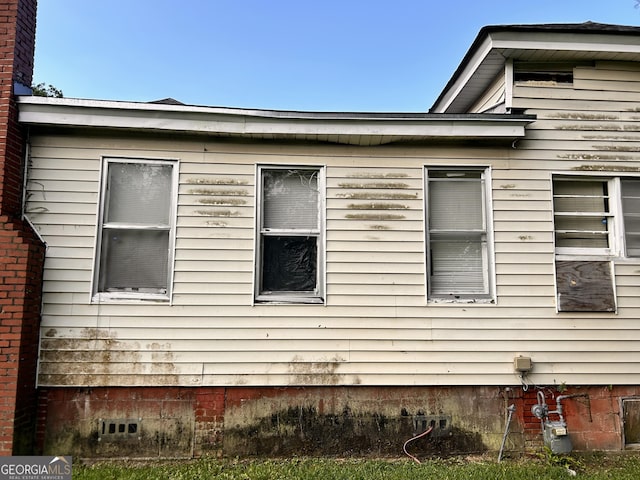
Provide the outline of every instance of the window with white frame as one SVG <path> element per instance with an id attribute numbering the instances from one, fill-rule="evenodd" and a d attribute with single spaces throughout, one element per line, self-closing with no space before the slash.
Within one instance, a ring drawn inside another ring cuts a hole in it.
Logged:
<path id="1" fill-rule="evenodd" d="M 324 301 L 323 269 L 324 257 L 324 193 L 323 168 L 305 167 L 283 167 L 261 166 L 258 170 L 258 194 L 256 268 L 256 302 L 310 303 L 320 303 Z"/>
<path id="2" fill-rule="evenodd" d="M 613 186 L 612 180 L 600 178 L 580 177 L 555 177 L 553 184 L 553 195 L 556 254 L 595 254 L 608 255 L 612 253 L 615 245 L 615 240 L 614 236 L 615 228 L 613 207 L 614 203 L 610 195 Z"/>
<path id="3" fill-rule="evenodd" d="M 174 198 L 177 181 L 177 171 L 174 161 L 104 158 L 94 290 L 95 299 L 154 299 L 165 300 L 169 297 L 175 218 Z"/>
<path id="4" fill-rule="evenodd" d="M 435 168 L 426 170 L 427 186 L 427 241 L 428 295 L 430 300 L 470 301 L 491 300 L 491 267 L 487 223 L 486 169 L 439 169 Z"/>
<path id="5" fill-rule="evenodd" d="M 560 255 L 590 255 L 632 257 L 640 257 L 640 179 L 633 177 L 608 177 L 564 176 L 558 175 L 553 178 L 553 195 L 556 253 Z"/>

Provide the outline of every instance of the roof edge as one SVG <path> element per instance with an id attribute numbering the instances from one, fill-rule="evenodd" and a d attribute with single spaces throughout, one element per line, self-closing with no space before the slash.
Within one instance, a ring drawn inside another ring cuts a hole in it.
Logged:
<path id="1" fill-rule="evenodd" d="M 490 25 L 482 27 L 460 62 L 457 68 L 430 108 L 429 112 L 436 110 L 447 94 L 455 85 L 458 80 L 466 69 L 469 63 L 480 49 L 493 33 L 504 32 L 550 33 L 617 35 L 623 36 L 636 35 L 640 35 L 640 27 L 600 23 L 588 21 L 581 23 L 524 24 L 502 25 Z"/>

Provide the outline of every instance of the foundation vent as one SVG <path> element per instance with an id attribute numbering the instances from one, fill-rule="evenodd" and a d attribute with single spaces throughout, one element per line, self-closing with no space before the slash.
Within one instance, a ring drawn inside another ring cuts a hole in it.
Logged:
<path id="1" fill-rule="evenodd" d="M 99 441 L 111 441 L 137 439 L 141 439 L 141 430 L 142 418 L 136 419 L 99 419 L 99 427 L 98 435 Z"/>

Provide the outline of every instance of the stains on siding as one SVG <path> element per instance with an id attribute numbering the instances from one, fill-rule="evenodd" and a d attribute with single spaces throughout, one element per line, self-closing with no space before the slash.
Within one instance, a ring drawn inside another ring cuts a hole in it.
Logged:
<path id="1" fill-rule="evenodd" d="M 289 365 L 289 369 L 291 377 L 289 385 L 337 385 L 343 382 L 343 375 L 336 373 L 341 363 L 347 361 L 338 355 L 326 361 L 312 362 L 306 362 L 303 357 L 296 354 Z"/>
<path id="2" fill-rule="evenodd" d="M 108 385 L 116 377 L 122 377 L 130 375 L 150 376 L 160 385 L 179 385 L 179 377 L 171 345 L 154 343 L 143 347 L 137 341 L 117 339 L 113 331 L 90 328 L 84 328 L 74 337 L 61 337 L 55 329 L 49 329 L 41 340 L 40 359 L 40 382 L 61 385 L 76 385 L 80 384 L 96 386 Z"/>
<path id="3" fill-rule="evenodd" d="M 374 182 L 370 183 L 340 183 L 339 187 L 347 189 L 404 189 L 409 188 L 408 184 L 400 182 Z"/>
<path id="4" fill-rule="evenodd" d="M 619 120 L 619 116 L 615 115 L 607 114 L 598 114 L 582 112 L 570 112 L 566 113 L 555 113 L 548 116 L 548 118 L 555 119 L 567 119 L 578 120 L 599 121 L 606 120 L 604 121 Z"/>
<path id="5" fill-rule="evenodd" d="M 409 207 L 408 205 L 389 203 L 375 203 L 371 203 L 359 204 L 349 204 L 348 208 L 352 209 L 361 210 L 395 210 L 408 209 Z"/>
<path id="6" fill-rule="evenodd" d="M 594 161 L 626 161 L 633 160 L 633 157 L 627 156 L 617 155 L 595 154 L 579 153 L 581 154 L 561 154 L 557 155 L 557 158 L 565 160 Z"/>
<path id="7" fill-rule="evenodd" d="M 232 217 L 239 216 L 241 212 L 229 210 L 209 210 L 199 209 L 192 212 L 197 215 L 215 217 Z"/>
<path id="8" fill-rule="evenodd" d="M 238 188 L 249 184 L 248 180 L 224 177 L 194 177 L 186 180 L 185 185 L 192 185 L 194 188 L 187 188 L 185 192 L 181 194 L 181 204 L 186 205 L 220 207 L 231 207 L 229 208 L 195 208 L 191 213 L 196 216 L 223 218 L 239 217 L 242 213 L 234 208 L 251 206 L 252 202 L 251 192 L 246 188 Z M 228 222 L 213 220 L 206 223 L 202 226 L 218 228 L 224 228 L 228 226 Z"/>
<path id="9" fill-rule="evenodd" d="M 640 172 L 640 167 L 625 166 L 615 165 L 601 165 L 584 165 L 573 167 L 570 170 L 577 171 L 601 172 L 605 171 L 610 172 L 630 172 L 635 173 Z"/>
<path id="10" fill-rule="evenodd" d="M 351 181 L 344 181 L 337 185 L 342 190 L 335 194 L 336 198 L 351 200 L 352 202 L 345 205 L 344 219 L 376 222 L 366 226 L 369 230 L 386 231 L 395 229 L 389 224 L 379 222 L 392 222 L 407 219 L 406 215 L 394 212 L 398 211 L 415 209 L 420 198 L 419 192 L 410 183 L 399 180 L 412 178 L 405 172 L 380 172 L 362 171 L 345 176 Z"/>
<path id="11" fill-rule="evenodd" d="M 344 218 L 350 219 L 363 220 L 382 221 L 401 220 L 407 218 L 403 215 L 385 214 L 346 214 Z M 376 225 L 376 229 L 381 230 L 380 225 Z M 385 229 L 391 229 L 390 228 Z"/>
<path id="12" fill-rule="evenodd" d="M 625 131 L 633 132 L 640 131 L 640 126 L 636 125 L 628 124 L 623 125 L 613 124 L 565 124 L 561 125 L 558 125 L 553 128 L 559 130 L 578 131 L 582 130 L 601 131 Z"/>
<path id="13" fill-rule="evenodd" d="M 185 183 L 189 184 L 206 185 L 247 185 L 248 181 L 244 180 L 228 178 L 209 178 L 199 177 L 197 178 L 193 178 L 187 179 Z"/>

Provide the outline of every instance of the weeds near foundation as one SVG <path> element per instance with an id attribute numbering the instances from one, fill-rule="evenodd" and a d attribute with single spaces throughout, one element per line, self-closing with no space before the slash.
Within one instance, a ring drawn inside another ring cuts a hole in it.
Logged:
<path id="1" fill-rule="evenodd" d="M 550 480 L 570 478 L 566 462 L 553 456 L 541 458 L 532 457 L 498 463 L 495 459 L 486 457 L 458 457 L 432 460 L 419 464 L 406 460 L 378 460 L 310 458 L 237 460 L 224 460 L 204 459 L 180 462 L 128 463 L 104 463 L 88 466 L 74 465 L 73 479 L 86 480 L 143 480 L 152 479 L 175 480 L 394 480 L 442 479 L 453 480 L 526 480 L 535 479 Z M 621 480 L 637 480 L 640 476 L 640 456 L 636 454 L 620 454 L 616 455 L 593 455 L 583 458 L 572 458 L 571 465 L 577 468 L 574 461 L 580 465 L 576 478 L 596 480 L 612 479 Z"/>
<path id="2" fill-rule="evenodd" d="M 585 463 L 581 460 L 565 454 L 555 454 L 549 447 L 545 446 L 543 452 L 537 456 L 544 461 L 547 465 L 552 466 L 563 467 L 569 471 L 580 472 L 585 469 Z"/>

